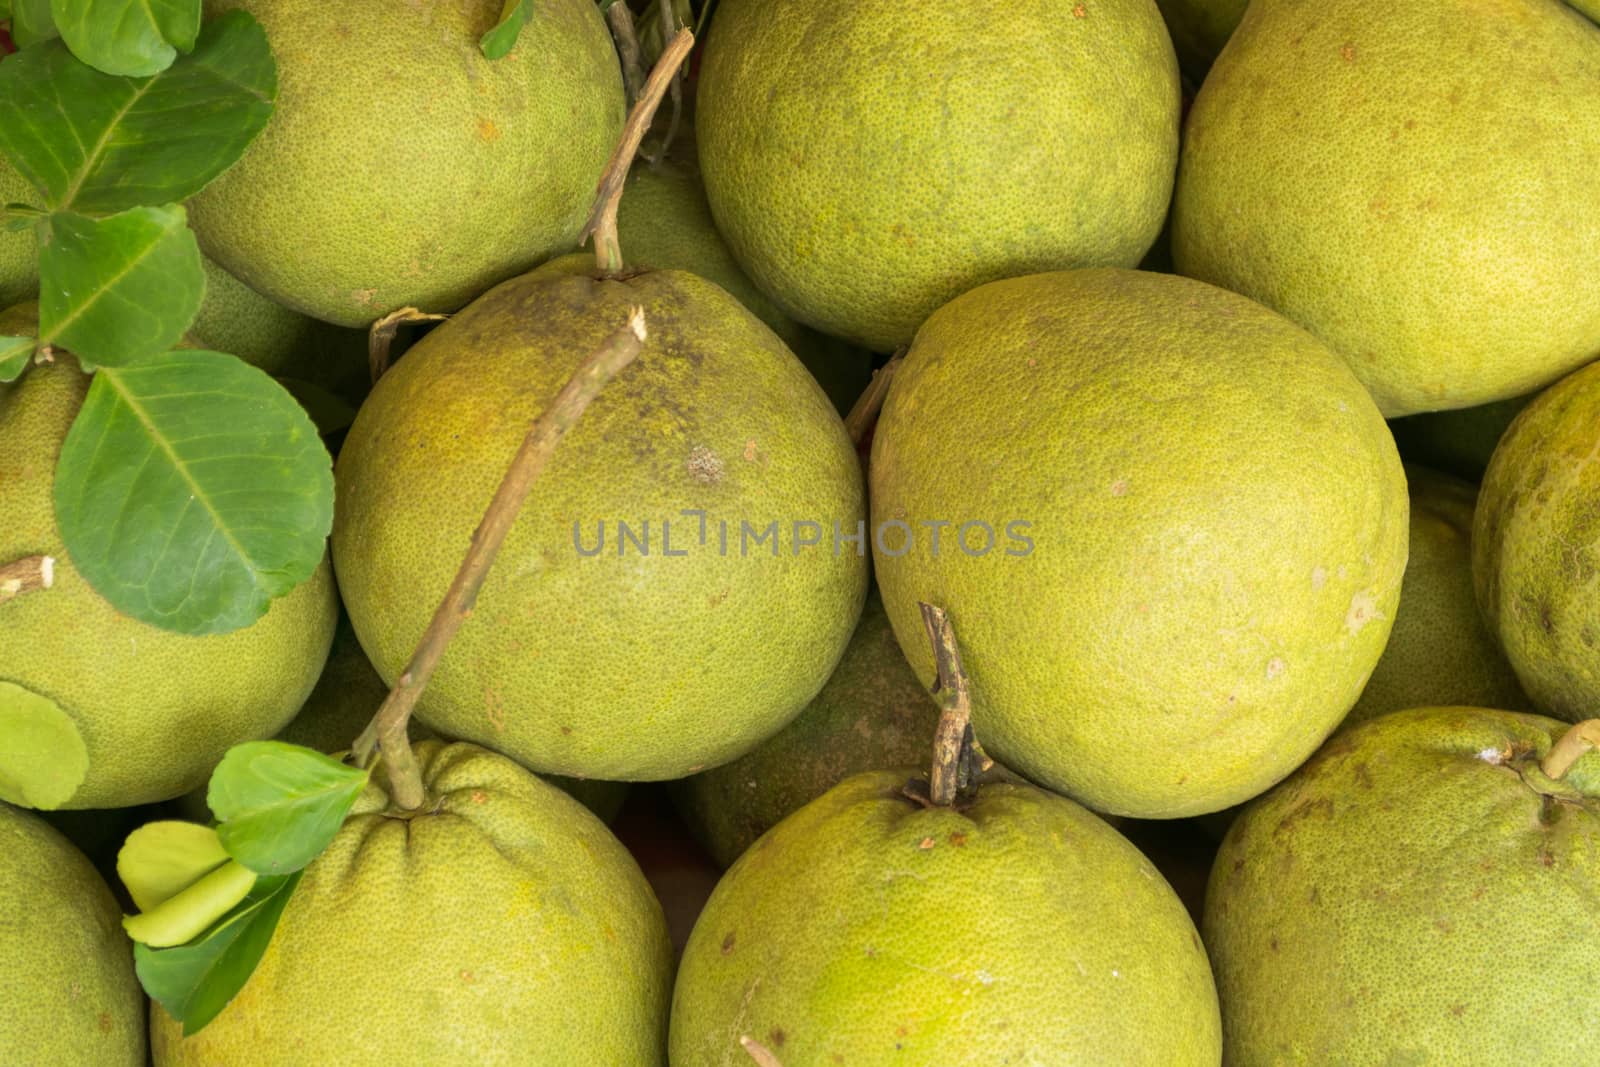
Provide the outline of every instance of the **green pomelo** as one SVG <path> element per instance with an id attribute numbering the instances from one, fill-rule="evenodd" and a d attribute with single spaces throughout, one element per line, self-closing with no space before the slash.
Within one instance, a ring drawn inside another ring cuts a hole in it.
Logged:
<path id="1" fill-rule="evenodd" d="M 390 817 L 382 767 L 327 850 L 307 868 L 259 965 L 237 997 L 205 1028 L 187 1039 L 162 1007 L 151 1007 L 155 1067 L 215 1065 L 424 1064 L 654 1065 L 662 1063 L 672 954 L 661 909 L 633 860 L 602 824 L 574 800 L 511 762 L 475 746 L 431 741 L 414 745 L 430 800 L 426 810 L 409 818 Z"/>
<path id="2" fill-rule="evenodd" d="M 1174 253 L 1179 271 L 1255 298 L 1307 327 L 1348 360 L 1387 416 L 1476 405 L 1524 394 L 1600 355 L 1600 308 L 1590 281 L 1600 273 L 1600 68 L 1600 28 L 1555 0 L 1451 0 L 1375 5 L 1366 0 L 1263 0 L 1252 5 L 1189 111 L 1175 208 Z"/>
<path id="3" fill-rule="evenodd" d="M 437 312 L 453 311 L 495 283 L 571 246 L 588 215 L 597 180 L 620 133 L 624 104 L 620 71 L 606 26 L 592 0 L 540 0 L 508 56 L 493 62 L 482 55 L 478 40 L 502 15 L 501 0 L 426 0 L 398 5 L 387 0 L 211 0 L 208 13 L 242 7 L 265 25 L 276 59 L 279 88 L 274 117 L 238 163 L 190 202 L 190 219 L 205 251 L 250 288 L 286 306 L 339 325 L 360 327 L 407 304 Z"/>
<path id="4" fill-rule="evenodd" d="M 38 286 L 38 265 L 37 240 L 32 228 L 12 233 L 0 227 L 0 308 L 34 299 Z M 40 198 L 36 190 L 0 154 L 0 208 L 9 203 L 39 204 Z"/>
<path id="5" fill-rule="evenodd" d="M 692 141 L 677 153 L 654 166 L 640 160 L 632 167 L 618 210 L 619 239 L 631 262 L 642 267 L 690 271 L 720 286 L 769 326 L 810 370 L 841 412 L 847 412 L 872 376 L 870 354 L 800 325 L 757 289 L 737 263 L 715 226 L 694 159 Z"/>
<path id="6" fill-rule="evenodd" d="M 1563 733 L 1564 724 L 1538 716 L 1472 708 L 1423 708 L 1387 715 L 1340 734 L 1290 779 L 1243 811 L 1221 847 L 1209 887 L 1204 928 L 1221 998 L 1228 1062 L 1236 1067 L 1290 1064 L 1406 1065 L 1507 1064 L 1561 1067 L 1592 1061 L 1600 998 L 1600 754 L 1584 756 L 1560 784 L 1542 776 L 1537 761 Z"/>
<path id="7" fill-rule="evenodd" d="M 861 772 L 923 763 L 931 756 L 939 709 L 905 660 L 877 594 L 869 593 L 861 620 L 836 669 L 815 699 L 782 731 L 738 759 L 686 779 L 677 787 L 675 799 L 692 831 L 721 865 L 728 866 L 768 829 L 845 778 Z"/>
<path id="8" fill-rule="evenodd" d="M 93 1065 L 97 1067 L 141 1067 L 146 1063 L 145 1000 L 134 974 L 131 944 L 123 934 L 120 910 L 103 880 L 86 859 L 56 831 L 35 816 L 0 803 L 0 980 L 0 1062 L 12 1065 Z"/>
<path id="9" fill-rule="evenodd" d="M 1418 463 L 1476 483 L 1481 481 L 1495 447 L 1514 418 L 1537 394 L 1531 394 L 1473 407 L 1422 414 L 1392 420 L 1390 426 L 1403 459 L 1410 463 Z"/>
<path id="10" fill-rule="evenodd" d="M 670 1050 L 673 1067 L 714 1067 L 741 1062 L 740 1038 L 750 1037 L 787 1065 L 831 1064 L 960 1067 L 1003 1063 L 1034 1064 L 1217 1065 L 1221 1057 L 1218 1008 L 1205 950 L 1180 900 L 1146 859 L 1102 820 L 1070 801 L 1024 784 L 989 784 L 963 809 L 926 808 L 902 794 L 908 771 L 853 776 L 782 822 L 737 860 L 713 893 L 686 946 L 674 991 Z"/>
<path id="11" fill-rule="evenodd" d="M 1473 569 L 1478 605 L 1528 695 L 1539 710 L 1573 722 L 1594 716 L 1600 708 L 1600 462 L 1600 362 L 1576 372 L 1541 394 L 1516 418 L 1495 451 L 1480 492 L 1473 528 Z"/>
<path id="12" fill-rule="evenodd" d="M 1531 708 L 1508 662 L 1482 620 L 1474 595 L 1471 539 L 1476 490 L 1471 485 L 1417 466 L 1406 467 L 1410 496 L 1410 538 L 1401 596 L 1387 645 L 1360 698 L 1343 721 L 1348 726 L 1392 711 L 1425 706 L 1473 706 L 1523 711 Z"/>
<path id="13" fill-rule="evenodd" d="M 417 709 L 420 719 L 442 733 L 499 750 L 541 772 L 615 780 L 672 779 L 733 759 L 780 729 L 816 695 L 836 664 L 859 616 L 868 574 L 858 543 L 835 547 L 834 532 L 855 536 L 865 510 L 860 466 L 838 415 L 811 376 L 770 330 L 719 287 L 685 271 L 658 271 L 598 280 L 583 257 L 570 257 L 495 288 L 425 337 L 381 379 L 352 427 L 339 459 L 333 555 L 354 629 L 384 679 L 397 678 L 454 574 L 485 509 L 528 429 L 582 360 L 642 307 L 649 335 L 638 358 L 604 390 L 556 451 L 510 534 L 469 621 L 455 638 Z"/>
<path id="14" fill-rule="evenodd" d="M 819 4 L 804 0 L 722 0 L 708 35 L 698 94 L 698 135 L 706 190 L 720 231 L 754 282 L 794 319 L 879 351 L 908 343 L 924 318 L 950 299 L 988 280 L 1066 267 L 1135 265 L 1153 244 L 1168 209 L 1177 155 L 1180 96 L 1176 59 L 1158 11 L 1150 0 L 1105 0 L 1078 5 L 979 0 L 937 6 L 905 0 Z"/>
<path id="15" fill-rule="evenodd" d="M 0 798 L 22 803 L 16 776 L 35 778 L 57 760 L 87 763 L 78 785 L 66 780 L 32 805 L 78 808 L 122 807 L 176 797 L 201 784 L 229 746 L 274 735 L 305 701 L 327 656 L 337 617 L 337 601 L 328 564 L 280 600 L 255 624 L 229 634 L 196 637 L 168 632 L 120 614 L 78 575 L 56 529 L 52 496 L 54 469 L 62 442 L 87 392 L 89 379 L 68 362 L 32 366 L 15 386 L 0 387 L 0 487 L 0 562 L 41 554 L 54 557 L 54 587 L 0 601 Z M 61 728 L 44 742 L 39 702 L 58 709 L 50 716 Z"/>
<path id="16" fill-rule="evenodd" d="M 1309 756 L 1354 704 L 1389 635 L 1406 557 L 1407 500 L 1402 468 L 1382 418 L 1348 367 L 1304 330 L 1242 297 L 1174 275 L 1093 269 L 992 282 L 953 301 L 928 319 L 895 377 L 876 430 L 870 468 L 876 578 L 899 641 L 920 678 L 935 674 L 917 602 L 935 603 L 949 612 L 971 681 L 974 730 L 991 756 L 1033 780 L 1111 814 L 1163 819 L 1217 810 L 1263 792 Z"/>
<path id="17" fill-rule="evenodd" d="M 1196 87 L 1201 84 L 1212 64 L 1241 20 L 1250 0 L 1156 0 L 1171 35 L 1183 71 Z"/>

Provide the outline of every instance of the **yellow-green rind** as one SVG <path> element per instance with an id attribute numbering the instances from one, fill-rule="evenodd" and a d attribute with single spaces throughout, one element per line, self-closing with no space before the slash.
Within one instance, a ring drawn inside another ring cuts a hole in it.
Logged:
<path id="1" fill-rule="evenodd" d="M 1175 207 L 1174 254 L 1179 271 L 1255 298 L 1305 326 L 1348 360 L 1387 416 L 1478 405 L 1530 392 L 1600 354 L 1600 307 L 1590 283 L 1600 268 L 1600 79 L 1600 30 L 1574 10 L 1551 0 L 1448 0 L 1376 6 L 1367 0 L 1265 0 L 1253 4 L 1204 83 L 1187 118 Z"/>
<path id="2" fill-rule="evenodd" d="M 261 961 L 242 991 L 204 1030 L 186 1039 L 162 1007 L 151 1007 L 155 1067 L 246 1064 L 256 1067 L 299 1067 L 312 1063 L 449 1063 L 651 1067 L 663 1063 L 672 953 L 661 909 L 634 861 L 599 821 L 570 797 L 505 759 L 472 745 L 427 742 L 414 746 L 430 799 L 428 810 L 409 819 L 391 818 L 381 769 L 327 850 L 307 868 Z"/>
<path id="3" fill-rule="evenodd" d="M 1572 374 L 1541 394 L 1513 422 L 1493 454 L 1480 492 L 1473 528 L 1473 568 L 1478 604 L 1529 698 L 1540 711 L 1574 722 L 1600 714 L 1600 506 L 1600 362 Z"/>
<path id="4" fill-rule="evenodd" d="M 1218 1009 L 1205 950 L 1181 902 L 1146 858 L 1102 820 L 1070 801 L 1028 785 L 996 784 L 980 788 L 975 804 L 960 811 L 923 807 L 902 794 L 908 771 L 886 771 L 853 776 L 780 823 L 738 860 L 715 889 L 686 946 L 674 993 L 670 1055 L 674 1067 L 720 1067 L 741 1062 L 740 1037 L 748 1035 L 786 1065 L 850 1063 L 854 1067 L 969 1067 L 1000 1063 L 1109 1063 L 1177 1067 L 1221 1063 Z"/>
<path id="5" fill-rule="evenodd" d="M 1228 1062 L 1233 1067 L 1409 1065 L 1440 1067 L 1509 1063 L 1538 1067 L 1566 1067 L 1591 1060 L 1600 1000 L 1600 753 L 1583 757 L 1567 777 L 1582 799 L 1556 800 L 1537 793 L 1520 777 L 1560 738 L 1566 724 L 1538 716 L 1472 708 L 1427 708 L 1397 712 L 1341 733 L 1289 780 L 1245 809 L 1229 832 L 1213 868 L 1203 926 L 1221 997 Z"/>
<path id="6" fill-rule="evenodd" d="M 272 120 L 239 162 L 189 203 L 190 219 L 205 252 L 250 288 L 288 307 L 338 325 L 362 326 L 407 304 L 438 313 L 456 310 L 488 287 L 572 245 L 589 212 L 597 180 L 621 132 L 624 104 L 620 70 L 604 20 L 591 0 L 546 0 L 534 5 L 511 53 L 495 61 L 483 56 L 478 39 L 501 18 L 501 0 L 442 0 L 396 5 L 386 0 L 210 0 L 207 12 L 243 8 L 263 23 L 275 55 L 279 88 Z"/>
<path id="7" fill-rule="evenodd" d="M 1343 722 L 1347 726 L 1396 710 L 1427 706 L 1473 706 L 1521 711 L 1532 708 L 1492 634 L 1487 630 L 1477 606 L 1473 586 L 1471 539 L 1476 490 L 1472 485 L 1423 467 L 1406 467 L 1410 500 L 1409 550 L 1399 605 L 1387 644 L 1361 696 Z"/>
<path id="8" fill-rule="evenodd" d="M 419 719 L 443 733 L 504 752 L 538 772 L 615 780 L 672 779 L 735 758 L 785 725 L 823 687 L 854 628 L 865 592 L 867 561 L 848 543 L 834 554 L 833 526 L 852 536 L 866 513 L 860 467 L 838 415 L 816 383 L 775 335 L 723 290 L 685 271 L 651 271 L 620 280 L 597 280 L 581 257 L 567 257 L 489 292 L 422 340 L 381 379 L 350 431 L 339 460 L 333 554 L 352 623 L 379 674 L 392 681 L 406 663 L 526 430 L 582 360 L 642 306 L 649 335 L 637 360 L 608 385 L 561 444 L 522 511 L 478 599 L 473 621 L 458 633 L 417 708 Z M 819 523 L 820 544 L 796 552 L 791 522 Z M 650 521 L 650 553 L 631 541 L 619 556 L 619 520 L 639 536 Z M 758 532 L 779 524 L 779 544 L 741 538 L 743 522 Z M 600 522 L 606 526 L 604 551 L 593 553 Z M 704 543 L 698 519 L 685 509 L 705 511 Z"/>
<path id="9" fill-rule="evenodd" d="M 97 1067 L 142 1067 L 146 1062 L 145 998 L 134 975 L 132 947 L 122 932 L 120 910 L 100 875 L 66 839 L 35 815 L 0 803 L 0 975 L 0 1062 L 13 1065 L 93 1065 Z"/>
<path id="10" fill-rule="evenodd" d="M 1079 6 L 982 0 L 936 6 L 905 0 L 862 6 L 795 0 L 721 0 L 707 38 L 697 99 L 697 130 L 705 188 L 720 231 L 753 281 L 795 320 L 881 352 L 909 342 L 924 318 L 947 301 L 983 282 L 1043 270 L 1138 263 L 1157 236 L 1168 208 L 1177 156 L 1180 99 L 1177 63 L 1159 13 L 1150 0 L 1107 0 Z"/>

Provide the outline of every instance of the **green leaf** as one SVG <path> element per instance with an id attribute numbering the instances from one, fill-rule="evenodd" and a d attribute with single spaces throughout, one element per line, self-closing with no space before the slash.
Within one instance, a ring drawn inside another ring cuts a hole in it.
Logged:
<path id="1" fill-rule="evenodd" d="M 134 946 L 136 973 L 146 993 L 182 1024 L 185 1037 L 194 1034 L 210 1022 L 243 988 L 269 944 L 284 909 L 301 875 L 297 872 L 288 876 L 259 878 L 246 898 L 228 915 L 193 943 L 173 948 L 153 949 L 139 943 Z"/>
<path id="2" fill-rule="evenodd" d="M 39 256 L 41 342 L 64 348 L 94 366 L 120 366 L 177 345 L 198 311 L 204 298 L 205 278 L 198 247 L 181 205 L 164 207 L 139 207 L 100 220 L 62 211 L 49 217 Z"/>
<path id="3" fill-rule="evenodd" d="M 12 4 L 11 0 L 0 0 L 0 22 L 9 21 L 12 16 Z"/>
<path id="4" fill-rule="evenodd" d="M 108 74 L 141 77 L 157 74 L 172 64 L 178 51 L 191 52 L 200 26 L 201 0 L 51 0 L 50 9 L 61 37 L 81 61 Z"/>
<path id="5" fill-rule="evenodd" d="M 22 374 L 29 364 L 37 345 L 37 339 L 29 337 L 0 336 L 0 384 L 13 382 Z"/>
<path id="6" fill-rule="evenodd" d="M 206 801 L 220 823 L 219 836 L 230 855 L 261 874 L 278 874 L 301 869 L 315 858 L 332 842 L 349 810 L 366 785 L 368 774 L 308 748 L 276 741 L 240 743 L 229 750 L 212 775 Z"/>
<path id="7" fill-rule="evenodd" d="M 50 208 L 98 215 L 186 200 L 233 164 L 270 118 L 276 93 L 276 70 L 263 28 L 246 12 L 233 11 L 207 23 L 194 51 L 155 77 L 136 79 L 106 75 L 81 63 L 59 42 L 22 51 L 0 63 L 0 151 L 44 196 Z"/>
<path id="8" fill-rule="evenodd" d="M 491 60 L 499 60 L 512 50 L 523 27 L 532 18 L 532 0 L 504 0 L 501 17 L 498 23 L 480 38 L 480 47 L 485 57 Z"/>
<path id="9" fill-rule="evenodd" d="M 0 681 L 0 800 L 37 809 L 54 809 L 68 801 L 81 785 L 88 767 L 87 749 L 74 719 L 51 699 L 11 682 Z M 42 590 L 27 595 L 48 596 L 50 592 Z"/>
<path id="10" fill-rule="evenodd" d="M 141 911 L 148 912 L 171 899 L 206 875 L 228 862 L 230 858 L 213 828 L 191 822 L 164 820 L 143 825 L 129 834 L 118 854 L 116 864 L 117 872 L 134 903 Z"/>
<path id="11" fill-rule="evenodd" d="M 52 17 L 50 0 L 13 0 L 11 35 L 17 47 L 25 50 L 38 43 L 52 39 L 59 35 Z"/>
<path id="12" fill-rule="evenodd" d="M 0 232 L 11 233 L 21 232 L 32 228 L 48 216 L 41 209 L 22 203 L 7 203 L 0 206 Z"/>
<path id="13" fill-rule="evenodd" d="M 130 939 L 153 948 L 165 948 L 183 945 L 203 933 L 245 898 L 256 882 L 258 875 L 235 860 L 230 860 L 153 908 L 139 915 L 123 917 L 123 926 Z"/>
<path id="14" fill-rule="evenodd" d="M 250 624 L 267 611 L 271 601 L 310 576 L 323 558 L 333 510 L 332 462 L 313 424 L 288 393 L 263 372 L 229 355 L 184 349 L 146 358 L 126 367 L 100 369 L 63 444 L 56 470 L 54 499 L 58 526 L 78 572 L 119 611 L 152 625 L 188 634 L 227 632 Z"/>

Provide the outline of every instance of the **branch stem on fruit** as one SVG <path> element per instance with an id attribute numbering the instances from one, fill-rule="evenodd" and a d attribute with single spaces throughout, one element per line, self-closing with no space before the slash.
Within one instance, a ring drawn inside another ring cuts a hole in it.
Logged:
<path id="1" fill-rule="evenodd" d="M 368 357 L 370 381 L 374 384 L 386 373 L 391 363 L 391 349 L 399 328 L 403 325 L 438 322 L 448 318 L 447 314 L 427 313 L 415 307 L 405 307 L 384 316 L 373 323 L 368 332 Z"/>
<path id="2" fill-rule="evenodd" d="M 894 374 L 902 362 L 905 350 L 902 348 L 882 367 L 874 371 L 867 387 L 855 402 L 845 419 L 845 428 L 852 442 L 859 446 L 873 425 L 884 402 Z"/>
<path id="3" fill-rule="evenodd" d="M 623 270 L 623 261 L 617 229 L 617 213 L 628 172 L 665 92 L 694 45 L 694 33 L 685 27 L 676 34 L 651 72 L 638 100 L 631 110 L 621 138 L 601 177 L 592 214 L 580 237 L 580 242 L 593 236 L 597 265 L 602 274 L 616 274 Z"/>
<path id="4" fill-rule="evenodd" d="M 1576 762 L 1584 755 L 1600 747 L 1600 719 L 1589 719 L 1572 726 L 1557 742 L 1541 762 L 1541 771 L 1552 780 L 1562 780 Z"/>
<path id="5" fill-rule="evenodd" d="M 935 733 L 934 754 L 929 781 L 929 800 L 933 805 L 948 807 L 961 795 L 970 791 L 982 763 L 987 762 L 976 745 L 971 726 L 970 691 L 953 626 L 944 610 L 926 602 L 918 602 L 924 626 L 935 655 L 936 677 L 933 693 L 942 711 Z"/>
<path id="6" fill-rule="evenodd" d="M 587 356 L 541 416 L 533 423 L 472 537 L 470 549 L 403 673 L 372 721 L 353 746 L 357 765 L 366 768 L 379 753 L 388 767 L 392 798 L 399 808 L 411 812 L 423 806 L 426 796 L 408 739 L 407 726 L 415 706 L 452 638 L 473 611 L 478 593 L 525 500 L 559 444 L 610 380 L 637 357 L 647 333 L 643 308 L 633 308 L 628 321 Z"/>
<path id="7" fill-rule="evenodd" d="M 55 559 L 47 555 L 35 555 L 0 565 L 0 603 L 37 590 L 47 590 L 53 587 Z"/>

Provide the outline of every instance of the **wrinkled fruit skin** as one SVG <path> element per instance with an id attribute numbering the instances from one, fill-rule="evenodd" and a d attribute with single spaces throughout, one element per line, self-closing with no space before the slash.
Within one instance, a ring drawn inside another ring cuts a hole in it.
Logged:
<path id="1" fill-rule="evenodd" d="M 965 810 L 926 808 L 902 795 L 909 771 L 888 771 L 851 777 L 765 834 L 725 875 L 702 913 L 684 953 L 674 993 L 670 1056 L 673 1067 L 713 1067 L 742 1062 L 739 1038 L 748 1034 L 788 1065 L 847 1063 L 855 1067 L 975 1067 L 994 1063 L 1216 1065 L 1221 1057 L 1217 1003 L 1204 948 L 1180 901 L 1147 860 L 1103 821 L 1072 802 L 1027 785 L 987 784 Z"/>
<path id="2" fill-rule="evenodd" d="M 1598 363 L 1571 375 L 1533 400 L 1502 438 L 1485 475 L 1474 519 L 1473 564 L 1478 603 L 1526 691 L 1540 711 L 1574 722 L 1595 716 L 1600 708 L 1600 503 L 1600 371 Z"/>
<path id="3" fill-rule="evenodd" d="M 1174 256 L 1179 271 L 1257 299 L 1303 325 L 1347 359 L 1387 416 L 1481 404 L 1529 392 L 1600 355 L 1600 308 L 1591 286 L 1600 269 L 1600 70 L 1600 27 L 1553 0 L 1443 0 L 1378 6 L 1366 0 L 1265 0 L 1253 5 L 1209 75 L 1188 116 L 1174 212 Z"/>
<path id="4" fill-rule="evenodd" d="M 1339 735 L 1290 779 L 1243 811 L 1221 848 L 1208 891 L 1204 929 L 1221 997 L 1230 1065 L 1510 1064 L 1561 1067 L 1592 1061 L 1600 1001 L 1600 754 L 1584 756 L 1567 776 L 1568 798 L 1544 797 L 1521 774 L 1560 790 L 1537 772 L 1537 761 L 1564 732 L 1565 724 L 1538 716 L 1472 708 L 1428 708 L 1390 714 Z"/>
<path id="5" fill-rule="evenodd" d="M 920 323 L 941 304 L 983 282 L 1052 268 L 1137 264 L 1156 238 L 1168 208 L 1176 162 L 1180 99 L 1176 59 L 1158 12 L 1150 0 L 1102 0 L 1069 18 L 1070 5 L 984 0 L 939 6 L 905 0 L 819 4 L 806 0 L 722 0 L 705 46 L 698 96 L 698 136 L 706 189 L 718 227 L 755 284 L 796 319 L 825 332 L 883 352 L 910 341 Z"/>
<path id="6" fill-rule="evenodd" d="M 88 860 L 38 817 L 0 803 L 0 980 L 0 1061 L 9 1064 L 92 1064 L 96 1067 L 141 1067 L 146 1062 L 145 999 L 134 975 L 132 947 L 122 930 L 120 908 Z"/>
<path id="7" fill-rule="evenodd" d="M 687 778 L 676 787 L 675 800 L 687 824 L 720 865 L 727 867 L 769 828 L 845 778 L 861 772 L 919 764 L 930 755 L 940 711 L 904 658 L 878 596 L 870 592 L 860 622 L 832 676 L 814 700 L 783 730 L 738 759 Z"/>
<path id="8" fill-rule="evenodd" d="M 201 785 L 229 747 L 243 741 L 271 737 L 292 718 L 312 689 L 326 660 L 337 620 L 337 598 L 327 561 L 249 627 L 226 634 L 197 637 L 169 632 L 120 614 L 77 574 L 54 522 L 53 473 L 62 443 L 90 382 L 68 361 L 32 366 L 15 386 L 0 389 L 0 485 L 5 486 L 0 519 L 0 561 L 47 553 L 56 558 L 54 587 L 0 602 L 0 678 L 52 700 L 71 717 L 89 752 L 88 774 L 65 808 L 121 807 L 173 798 Z M 6 758 L 0 725 L 0 765 Z"/>
<path id="9" fill-rule="evenodd" d="M 877 581 L 900 644 L 920 678 L 935 674 L 917 602 L 938 604 L 950 614 L 972 685 L 974 731 L 991 756 L 1030 779 L 1112 814 L 1164 819 L 1214 811 L 1262 793 L 1309 756 L 1354 704 L 1389 635 L 1406 557 L 1407 503 L 1403 471 L 1383 420 L 1346 365 L 1303 330 L 1242 297 L 1176 276 L 1099 269 L 1042 275 L 990 284 L 955 300 L 930 318 L 898 371 L 876 429 L 870 469 Z M 986 522 L 996 533 L 990 552 L 980 529 L 958 548 L 959 523 Z M 949 522 L 936 556 L 926 522 Z M 1026 523 L 1031 552 L 1007 533 L 1014 522 Z"/>
<path id="10" fill-rule="evenodd" d="M 289 307 L 340 326 L 361 326 L 408 304 L 433 312 L 452 312 L 490 286 L 572 245 L 590 210 L 597 180 L 620 133 L 625 109 L 620 70 L 603 18 L 590 0 L 540 0 L 511 53 L 494 62 L 482 55 L 478 39 L 500 19 L 501 0 L 449 0 L 397 5 L 387 0 L 209 0 L 207 14 L 243 8 L 264 24 L 276 59 L 279 89 L 273 119 L 237 164 L 189 203 L 190 220 L 205 252 L 250 288 Z"/>
<path id="11" fill-rule="evenodd" d="M 867 578 L 865 557 L 848 544 L 834 554 L 833 523 L 852 536 L 865 513 L 860 466 L 837 413 L 815 382 L 776 336 L 720 288 L 684 271 L 647 272 L 619 280 L 596 280 L 583 257 L 570 257 L 495 288 L 421 341 L 380 380 L 352 428 L 340 455 L 333 555 L 354 629 L 381 675 L 392 682 L 404 668 L 525 432 L 582 360 L 642 305 L 649 334 L 638 359 L 609 384 L 562 442 L 518 518 L 477 601 L 474 617 L 456 636 L 419 704 L 418 717 L 442 733 L 492 747 L 543 773 L 617 780 L 671 779 L 735 758 L 785 725 L 816 695 L 836 664 L 860 614 Z M 796 552 L 790 524 L 799 519 L 821 524 L 821 544 Z M 619 540 L 619 520 L 639 538 L 648 519 L 651 550 Z M 771 521 L 780 524 L 777 544 L 753 540 Z M 723 521 L 729 524 L 727 552 L 718 545 Z M 686 508 L 706 512 L 703 544 L 698 520 Z M 661 523 L 671 522 L 669 557 Z"/>
<path id="12" fill-rule="evenodd" d="M 1343 722 L 1347 726 L 1393 711 L 1417 707 L 1463 705 L 1523 711 L 1532 709 L 1510 666 L 1479 613 L 1473 587 L 1471 537 L 1476 491 L 1469 483 L 1421 467 L 1406 466 L 1411 511 L 1409 549 L 1400 601 L 1388 642 L 1360 698 Z"/>
<path id="13" fill-rule="evenodd" d="M 388 817 L 382 777 L 364 794 L 328 849 L 305 871 L 265 955 L 240 994 L 204 1030 L 188 1038 L 158 1004 L 150 1009 L 155 1067 L 302 1067 L 307 1064 L 459 1063 L 466 1048 L 477 1065 L 648 1067 L 662 1063 L 672 953 L 661 909 L 631 857 L 601 823 L 571 798 L 505 759 L 472 745 L 427 742 L 414 746 L 431 803 L 411 820 Z"/>

